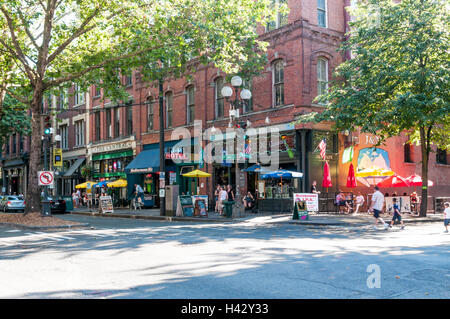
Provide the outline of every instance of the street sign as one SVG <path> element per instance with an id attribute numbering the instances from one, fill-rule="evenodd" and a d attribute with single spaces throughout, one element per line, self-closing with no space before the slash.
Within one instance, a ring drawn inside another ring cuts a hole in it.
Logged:
<path id="1" fill-rule="evenodd" d="M 54 172 L 52 171 L 38 171 L 38 180 L 39 186 L 48 186 L 53 185 L 54 179 Z"/>
<path id="2" fill-rule="evenodd" d="M 62 153 L 62 149 L 60 148 L 54 148 L 54 150 L 53 155 L 54 153 L 53 160 L 53 165 L 56 167 L 61 167 L 63 166 Z"/>

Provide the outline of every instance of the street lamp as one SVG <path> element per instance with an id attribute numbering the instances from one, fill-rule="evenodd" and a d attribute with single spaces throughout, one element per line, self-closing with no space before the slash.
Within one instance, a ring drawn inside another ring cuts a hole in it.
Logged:
<path id="1" fill-rule="evenodd" d="M 242 88 L 238 96 L 239 89 L 242 85 L 243 81 L 241 77 L 237 76 L 233 76 L 230 82 L 233 88 L 227 86 L 223 86 L 221 93 L 224 98 L 230 103 L 230 117 L 233 118 L 238 125 L 237 119 L 239 116 L 239 109 L 245 107 L 243 106 L 248 106 L 249 101 L 252 95 L 249 89 Z M 235 170 L 236 189 L 235 200 L 235 204 L 233 212 L 233 217 L 239 217 L 243 215 L 244 209 L 241 198 L 241 189 L 240 185 L 241 179 L 245 184 L 245 177 L 241 175 L 238 158 L 239 153 L 237 135 L 240 130 L 236 130 L 235 138 L 236 138 Z M 230 99 L 233 94 L 233 89 L 234 87 L 235 97 L 234 99 Z M 232 123 L 230 118 L 229 128 Z"/>

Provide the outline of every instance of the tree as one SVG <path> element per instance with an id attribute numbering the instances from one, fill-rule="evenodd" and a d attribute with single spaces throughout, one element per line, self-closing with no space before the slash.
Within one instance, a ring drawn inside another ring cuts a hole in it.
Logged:
<path id="1" fill-rule="evenodd" d="M 358 2 L 358 7 L 350 12 L 355 18 L 350 24 L 351 31 L 339 50 L 351 52 L 352 57 L 337 67 L 328 93 L 318 97 L 318 101 L 327 105 L 322 112 L 314 112 L 301 117 L 298 121 L 330 121 L 336 131 L 361 129 L 361 131 L 378 135 L 381 143 L 390 137 L 398 135 L 402 132 L 408 132 L 420 142 L 422 158 L 422 201 L 420 216 L 426 216 L 427 198 L 428 162 L 433 143 L 439 147 L 449 149 L 449 72 L 450 68 L 449 45 L 449 8 L 445 1 L 441 0 L 428 1 L 424 0 L 404 0 L 397 2 L 390 0 L 366 0 Z"/>
<path id="2" fill-rule="evenodd" d="M 239 71 L 239 66 L 253 60 L 265 51 L 267 44 L 258 40 L 256 29 L 258 23 L 264 24 L 276 14 L 270 0 L 58 0 L 0 0 L 0 51 L 11 61 L 15 71 L 6 83 L 0 82 L 0 89 L 4 90 L 29 107 L 32 113 L 31 120 L 32 131 L 29 174 L 29 188 L 26 212 L 38 212 L 40 205 L 38 184 L 36 176 L 41 154 L 41 105 L 45 93 L 55 93 L 63 87 L 75 83 L 86 89 L 90 84 L 97 83 L 113 98 L 125 101 L 126 97 L 116 75 L 126 74 L 135 69 L 140 69 L 144 79 L 155 79 L 153 67 L 156 63 L 162 67 L 163 73 L 180 74 L 188 69 L 191 60 L 212 64 L 226 72 L 232 73 Z M 164 63 L 160 57 L 165 57 L 171 63 Z M 10 90 L 11 85 L 15 87 L 15 91 Z"/>

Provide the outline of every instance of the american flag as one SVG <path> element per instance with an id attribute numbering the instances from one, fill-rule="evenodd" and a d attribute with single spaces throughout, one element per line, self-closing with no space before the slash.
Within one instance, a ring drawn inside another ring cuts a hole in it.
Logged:
<path id="1" fill-rule="evenodd" d="M 325 139 L 322 139 L 318 146 L 318 147 L 320 150 L 320 155 L 325 161 L 326 147 L 326 143 Z"/>
<path id="2" fill-rule="evenodd" d="M 251 148 L 250 143 L 246 144 L 245 143 L 245 148 L 244 153 L 246 154 L 250 154 L 251 152 Z"/>

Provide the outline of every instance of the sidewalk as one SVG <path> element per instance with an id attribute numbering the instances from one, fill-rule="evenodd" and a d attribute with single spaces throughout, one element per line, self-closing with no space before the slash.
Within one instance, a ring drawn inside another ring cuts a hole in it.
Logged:
<path id="1" fill-rule="evenodd" d="M 69 213 L 77 215 L 85 215 L 101 217 L 117 217 L 121 218 L 142 219 L 152 220 L 171 221 L 185 221 L 208 222 L 233 222 L 234 219 L 224 217 L 217 214 L 213 212 L 208 212 L 208 217 L 203 217 L 165 216 L 160 216 L 160 212 L 159 208 L 155 209 L 149 209 L 135 210 L 128 208 L 115 208 L 113 213 L 99 213 L 97 209 L 93 207 L 90 211 L 88 208 L 82 207 L 84 208 L 77 208 L 69 212 Z"/>
<path id="2" fill-rule="evenodd" d="M 112 217 L 153 220 L 168 221 L 181 221 L 227 223 L 234 222 L 247 222 L 251 221 L 267 223 L 286 223 L 291 224 L 314 225 L 330 226 L 363 225 L 372 224 L 374 220 L 373 216 L 366 213 L 354 215 L 341 215 L 334 213 L 311 213 L 308 220 L 292 220 L 292 214 L 248 213 L 241 217 L 232 218 L 228 218 L 221 216 L 213 212 L 209 212 L 207 217 L 162 216 L 161 217 L 159 209 L 151 209 L 133 210 L 128 208 L 122 209 L 115 209 L 113 213 L 100 214 L 97 210 L 93 209 L 90 211 L 86 208 L 78 208 L 71 212 L 71 214 L 85 215 L 103 217 Z M 443 222 L 443 214 L 428 214 L 426 218 L 413 216 L 403 213 L 402 218 L 405 224 L 433 222 Z M 386 222 L 390 222 L 392 215 L 386 214 L 381 216 Z"/>

